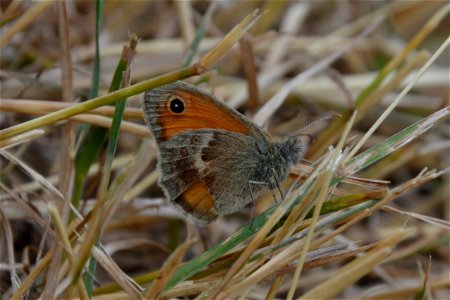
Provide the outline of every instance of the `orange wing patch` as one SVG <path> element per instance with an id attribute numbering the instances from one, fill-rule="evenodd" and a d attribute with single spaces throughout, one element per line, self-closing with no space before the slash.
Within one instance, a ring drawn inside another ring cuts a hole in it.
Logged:
<path id="1" fill-rule="evenodd" d="M 213 210 L 215 201 L 209 192 L 207 186 L 204 182 L 199 181 L 194 184 L 181 195 L 174 200 L 184 211 L 193 216 L 200 221 L 205 223 L 209 223 L 215 220 L 218 216 Z"/>
<path id="2" fill-rule="evenodd" d="M 163 140 L 167 140 L 180 133 L 192 130 L 203 129 L 220 129 L 236 133 L 248 134 L 250 129 L 241 116 L 236 112 L 214 99 L 208 99 L 206 95 L 194 94 L 192 92 L 183 90 L 176 90 L 171 98 L 178 97 L 184 102 L 184 111 L 180 113 L 175 113 L 170 110 L 170 100 L 166 101 L 164 109 L 159 113 L 158 122 L 163 130 L 161 137 Z"/>

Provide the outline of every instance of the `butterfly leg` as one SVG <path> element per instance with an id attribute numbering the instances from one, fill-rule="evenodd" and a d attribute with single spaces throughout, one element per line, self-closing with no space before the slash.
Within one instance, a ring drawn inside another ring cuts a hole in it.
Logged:
<path id="1" fill-rule="evenodd" d="M 256 203 L 254 198 L 253 195 L 251 187 L 251 182 L 249 182 L 248 185 L 248 187 L 252 203 L 251 217 L 250 228 L 254 227 L 253 226 L 253 219 L 254 219 Z"/>
<path id="2" fill-rule="evenodd" d="M 272 196 L 275 203 L 276 204 L 278 204 L 278 202 L 275 194 L 272 190 Z"/>
<path id="3" fill-rule="evenodd" d="M 250 229 L 253 225 L 253 221 L 255 214 L 256 202 L 253 195 L 251 186 L 252 184 L 257 185 L 268 185 L 264 182 L 254 181 L 249 181 L 248 183 L 248 187 L 249 191 L 253 206 L 252 207 L 251 220 L 250 225 Z"/>
<path id="4" fill-rule="evenodd" d="M 279 180 L 278 182 L 277 175 L 278 175 L 275 169 L 273 167 L 272 170 L 274 172 L 274 176 L 273 176 L 275 183 L 280 195 L 281 199 L 282 201 L 284 197 L 284 196 L 282 191 L 280 187 Z M 273 193 L 275 203 L 278 203 L 276 199 L 275 193 L 274 195 Z"/>

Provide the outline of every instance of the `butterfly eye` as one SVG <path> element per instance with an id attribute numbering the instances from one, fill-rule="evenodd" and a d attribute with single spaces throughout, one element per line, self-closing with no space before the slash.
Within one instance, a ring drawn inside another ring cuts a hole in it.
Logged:
<path id="1" fill-rule="evenodd" d="M 171 100 L 170 105 L 170 110 L 175 113 L 182 113 L 184 110 L 184 105 L 183 101 L 177 98 L 175 98 Z"/>

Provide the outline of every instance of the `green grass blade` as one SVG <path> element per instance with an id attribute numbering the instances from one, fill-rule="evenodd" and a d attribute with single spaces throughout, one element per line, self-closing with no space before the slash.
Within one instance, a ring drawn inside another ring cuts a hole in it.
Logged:
<path id="1" fill-rule="evenodd" d="M 166 286 L 166 291 L 173 287 L 182 281 L 191 277 L 199 272 L 204 268 L 229 251 L 240 244 L 258 231 L 265 223 L 277 206 L 275 205 L 267 210 L 262 214 L 256 217 L 233 234 L 226 240 L 216 245 L 201 255 L 191 260 L 179 268 Z M 367 208 L 366 203 L 370 206 L 377 202 L 371 200 L 380 197 L 379 193 L 373 192 L 374 193 L 362 194 L 358 194 L 335 198 L 333 201 L 325 202 L 321 210 L 321 214 L 325 214 L 334 211 L 354 206 L 358 208 L 355 209 L 343 214 L 341 218 L 335 218 L 334 221 L 338 221 L 360 211 L 361 210 Z M 301 195 L 294 202 L 293 206 L 297 205 L 303 199 Z"/>
<path id="2" fill-rule="evenodd" d="M 209 21 L 215 6 L 214 2 L 212 2 L 209 6 L 207 11 L 203 18 L 202 19 L 197 30 L 194 38 L 190 45 L 187 53 L 185 58 L 183 62 L 183 67 L 185 67 L 189 66 L 192 62 L 195 56 L 198 52 L 201 40 L 204 38 L 205 32 L 205 28 Z"/>
<path id="3" fill-rule="evenodd" d="M 83 128 L 83 131 L 90 131 L 89 134 L 92 137 L 99 137 L 99 139 L 94 138 L 86 140 L 86 144 L 81 148 L 84 149 L 92 148 L 93 152 L 80 151 L 79 154 L 76 158 L 74 193 L 77 198 L 72 198 L 72 203 L 76 202 L 76 207 L 78 207 L 87 173 L 92 164 L 97 158 L 106 137 L 101 137 L 106 130 L 102 128 L 95 128 L 95 131 L 91 131 L 87 128 Z M 103 0 L 96 0 L 96 21 L 95 44 L 95 57 L 93 69 L 93 75 L 91 81 L 91 85 L 89 93 L 89 98 L 93 98 L 98 96 L 100 80 L 100 47 L 99 40 L 102 26 L 103 4 Z M 96 262 L 93 257 L 89 262 L 88 269 L 85 281 L 86 291 L 91 299 L 94 284 L 94 280 L 96 269 Z M 97 141 L 103 141 L 100 143 Z M 87 156 L 86 159 L 83 157 Z"/>
<path id="4" fill-rule="evenodd" d="M 348 162 L 343 173 L 346 176 L 353 174 L 371 165 L 398 149 L 409 143 L 425 132 L 441 119 L 449 115 L 450 107 L 446 107 L 419 121 L 411 125 L 377 145 L 356 156 Z"/>
<path id="5" fill-rule="evenodd" d="M 273 212 L 277 207 L 273 206 L 264 213 L 253 219 L 251 223 L 249 223 L 242 227 L 226 240 L 216 245 L 201 255 L 191 260 L 179 268 L 166 286 L 165 291 L 166 291 L 173 287 L 180 282 L 194 275 L 214 261 L 253 235 L 262 227 Z"/>
<path id="6" fill-rule="evenodd" d="M 115 103 L 115 110 L 110 131 L 109 132 L 108 142 L 102 180 L 100 187 L 100 195 L 104 195 L 107 189 L 113 161 L 117 147 L 118 140 L 120 131 L 120 127 L 125 109 L 126 98 L 124 98 Z M 133 58 L 136 48 L 138 40 L 137 36 L 133 35 L 130 39 L 130 45 L 124 46 L 120 60 L 116 68 L 112 84 L 110 88 L 110 92 L 118 89 L 122 86 L 123 87 L 129 85 L 130 69 L 129 67 Z M 126 73 L 125 77 L 122 76 Z"/>
<path id="7" fill-rule="evenodd" d="M 100 56 L 100 48 L 99 41 L 102 25 L 103 4 L 103 0 L 96 0 L 96 21 L 95 44 L 95 56 L 93 68 L 93 74 L 91 80 L 91 84 L 89 94 L 89 98 L 93 98 L 98 96 L 99 87 L 100 79 L 100 63 L 101 65 Z"/>

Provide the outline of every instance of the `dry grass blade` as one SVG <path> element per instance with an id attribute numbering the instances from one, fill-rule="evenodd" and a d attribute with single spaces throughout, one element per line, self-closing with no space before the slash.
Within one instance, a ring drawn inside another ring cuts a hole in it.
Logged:
<path id="1" fill-rule="evenodd" d="M 62 267 L 63 245 L 64 244 L 68 253 L 68 261 L 71 268 L 75 267 L 72 258 L 72 253 L 68 239 L 63 228 L 68 222 L 71 204 L 70 200 L 72 192 L 74 173 L 74 161 L 73 150 L 75 142 L 75 135 L 72 124 L 68 123 L 61 128 L 61 145 L 59 153 L 60 166 L 58 174 L 60 178 L 59 185 L 63 201 L 58 207 L 61 218 L 58 218 L 59 214 L 49 208 L 53 221 L 57 221 L 56 225 L 60 235 L 63 239 L 63 244 L 52 241 L 55 250 L 54 256 L 50 264 L 49 269 L 46 275 L 46 284 L 41 296 L 43 298 L 54 298 L 58 284 L 58 276 L 53 276 L 60 273 Z M 70 103 L 73 99 L 73 85 L 72 81 L 73 77 L 72 61 L 70 49 L 70 43 L 69 24 L 67 10 L 65 2 L 57 2 L 58 16 L 58 24 L 59 42 L 61 50 L 61 72 L 62 100 Z M 78 288 L 79 297 L 87 300 L 87 294 L 81 278 L 77 278 L 74 282 Z M 68 295 L 71 296 L 71 289 L 75 287 L 75 284 L 68 288 Z"/>
<path id="2" fill-rule="evenodd" d="M 369 111 L 373 108 L 376 101 L 380 96 L 375 94 L 377 93 L 377 87 L 381 91 L 386 88 L 380 85 L 387 77 L 387 75 L 394 71 L 408 56 L 416 48 L 423 42 L 425 38 L 435 30 L 441 20 L 443 19 L 450 9 L 450 5 L 445 5 L 440 8 L 416 34 L 400 52 L 396 53 L 394 57 L 382 68 L 372 82 L 360 93 L 356 99 L 356 105 L 360 111 L 362 106 L 365 111 Z M 339 132 L 339 127 L 342 126 L 342 121 L 336 120 L 325 133 L 320 136 L 315 145 L 312 146 L 311 151 L 313 153 L 322 153 L 323 149 L 329 144 L 330 140 L 333 142 L 337 139 L 338 135 L 335 133 Z M 406 67 L 404 67 L 402 72 L 406 72 Z M 360 118 L 364 116 L 361 113 Z M 392 86 L 389 90 L 393 88 Z"/>
<path id="3" fill-rule="evenodd" d="M 431 267 L 431 257 L 429 257 L 426 270 L 425 270 L 423 286 L 423 291 L 422 295 L 427 298 L 430 299 L 432 298 L 431 292 L 429 288 L 429 284 Z"/>
<path id="4" fill-rule="evenodd" d="M 286 12 L 286 16 L 282 19 L 281 30 L 282 34 L 277 40 L 267 54 L 266 60 L 263 66 L 263 72 L 275 67 L 282 60 L 283 56 L 287 54 L 288 46 L 293 37 L 301 26 L 309 12 L 311 6 L 307 3 L 296 3 Z"/>
<path id="5" fill-rule="evenodd" d="M 19 103 L 16 99 L 10 99 L 2 98 L 0 101 L 0 109 L 3 111 L 15 112 L 34 115 L 39 115 L 44 114 L 55 111 L 75 105 L 76 103 L 59 102 L 53 101 L 39 100 L 21 99 Z M 104 107 L 100 107 L 89 111 L 89 114 L 100 115 L 110 117 L 114 116 L 114 107 L 110 106 L 106 106 Z M 124 113 L 124 119 L 129 119 L 134 118 L 139 119 L 143 117 L 141 108 L 127 107 Z"/>
<path id="6" fill-rule="evenodd" d="M 415 231 L 411 230 L 399 230 L 395 233 L 381 241 L 379 245 L 374 249 L 370 251 L 365 255 L 356 259 L 340 269 L 339 271 L 326 281 L 316 286 L 301 297 L 305 299 L 333 299 L 342 290 L 369 272 L 393 251 L 393 247 L 401 241 L 409 237 Z"/>
<path id="7" fill-rule="evenodd" d="M 68 262 L 73 270 L 74 259 L 73 261 L 73 250 L 71 244 L 67 235 L 65 231 L 65 225 L 62 221 L 57 208 L 53 204 L 49 204 L 48 209 L 52 218 L 61 241 L 64 246 L 64 248 L 67 253 Z M 85 288 L 82 282 L 81 277 L 79 277 L 75 280 L 78 290 L 80 299 L 89 299 Z M 73 287 L 70 287 L 67 292 L 68 297 L 72 297 L 71 292 Z M 57 277 L 59 276 L 54 276 Z"/>
<path id="8" fill-rule="evenodd" d="M 338 244 L 331 246 L 317 249 L 309 252 L 305 259 L 305 264 L 304 269 L 314 268 L 323 265 L 327 265 L 333 262 L 341 260 L 345 258 L 350 258 L 358 254 L 368 250 L 372 246 L 366 246 L 357 248 L 354 250 L 349 250 L 350 245 L 346 244 Z"/>
<path id="9" fill-rule="evenodd" d="M 95 246 L 92 250 L 93 255 L 95 258 L 104 269 L 108 271 L 109 275 L 120 285 L 129 297 L 133 299 L 138 299 L 142 298 L 140 293 L 143 289 L 135 282 L 125 273 L 123 271 L 114 261 L 103 249 L 96 247 Z"/>
<path id="10" fill-rule="evenodd" d="M 170 256 L 165 262 L 160 271 L 160 275 L 158 277 L 150 286 L 145 294 L 144 299 L 155 299 L 159 298 L 164 288 L 175 271 L 181 263 L 186 252 L 193 242 L 189 234 L 186 239 Z"/>
<path id="11" fill-rule="evenodd" d="M 332 180 L 334 174 L 339 167 L 340 162 L 340 153 L 341 153 L 357 114 L 355 112 L 347 125 L 339 143 L 336 149 L 330 153 L 331 159 L 330 163 L 327 167 L 322 175 L 324 180 L 317 180 L 322 181 L 322 185 L 318 193 L 312 218 L 302 251 L 299 260 L 299 264 L 297 265 L 288 295 L 288 298 L 293 298 L 297 287 L 299 278 L 302 270 L 305 257 L 314 235 L 314 230 L 319 218 L 322 206 L 329 196 L 333 187 Z"/>
<path id="12" fill-rule="evenodd" d="M 403 98 L 412 88 L 425 71 L 430 68 L 430 67 L 434 62 L 450 44 L 450 37 L 446 39 L 446 40 L 426 63 L 402 91 L 398 96 L 377 120 L 367 132 L 364 136 L 352 150 L 346 159 L 351 159 L 354 155 L 374 132 L 386 118 L 393 110 Z"/>
<path id="13" fill-rule="evenodd" d="M 53 1 L 53 0 L 40 2 L 35 5 L 24 14 L 20 18 L 7 32 L 1 35 L 0 40 L 0 48 L 5 47 L 12 38 L 16 34 L 24 29 L 31 23 L 40 15 L 51 5 Z"/>
<path id="14" fill-rule="evenodd" d="M 284 62 L 281 62 L 275 66 L 268 70 L 260 74 L 256 80 L 258 84 L 258 89 L 262 91 L 267 90 L 270 86 L 274 84 L 284 76 L 294 69 L 298 67 L 299 63 L 298 58 L 292 58 Z M 246 90 L 239 90 L 234 96 L 229 99 L 229 105 L 235 108 L 241 106 L 244 102 L 247 96 Z"/>
<path id="15" fill-rule="evenodd" d="M 98 126 L 106 128 L 110 128 L 112 123 L 112 119 L 107 117 L 91 115 L 92 114 L 80 114 L 70 118 L 70 119 L 84 124 L 89 124 Z M 127 133 L 138 136 L 144 138 L 152 137 L 151 136 L 146 126 L 137 124 L 132 122 L 122 121 L 120 129 L 123 133 Z"/>
<path id="16" fill-rule="evenodd" d="M 411 212 L 404 211 L 390 206 L 385 206 L 384 205 L 383 210 L 394 212 L 398 214 L 405 215 L 418 219 L 433 225 L 436 226 L 440 227 L 447 230 L 450 230 L 450 222 L 448 221 L 439 219 L 424 215 Z"/>
<path id="17" fill-rule="evenodd" d="M 193 24 L 193 12 L 192 7 L 190 1 L 179 1 L 175 3 L 180 20 L 180 29 L 182 33 L 183 41 L 185 45 L 186 49 L 190 41 L 192 41 L 195 33 L 195 28 Z"/>
<path id="18" fill-rule="evenodd" d="M 258 232 L 251 242 L 240 255 L 237 261 L 233 265 L 227 273 L 220 283 L 212 292 L 210 296 L 211 298 L 215 298 L 222 299 L 227 296 L 224 295 L 220 295 L 223 289 L 228 285 L 232 278 L 250 256 L 254 250 L 258 247 L 265 237 L 281 218 L 286 211 L 288 207 L 284 205 L 280 205 L 275 211 L 264 225 Z"/>
<path id="19" fill-rule="evenodd" d="M 258 88 L 257 75 L 257 71 L 255 63 L 255 56 L 253 47 L 249 37 L 244 35 L 239 42 L 242 63 L 247 81 L 248 100 L 248 108 L 250 112 L 254 112 L 254 110 L 258 107 L 260 100 Z"/>
<path id="20" fill-rule="evenodd" d="M 16 293 L 10 298 L 13 299 L 20 299 L 27 291 L 28 290 L 32 288 L 34 284 L 37 279 L 45 270 L 50 262 L 51 261 L 54 250 L 50 250 L 39 262 L 22 283 L 22 284 L 19 289 L 17 289 Z"/>
<path id="21" fill-rule="evenodd" d="M 14 294 L 22 284 L 17 274 L 16 265 L 14 254 L 14 244 L 13 235 L 10 224 L 8 220 L 2 210 L 0 208 L 0 218 L 3 225 L 4 237 L 7 247 L 6 251 L 8 259 L 8 263 L 11 267 L 10 272 L 10 276 L 12 291 Z"/>
<path id="22" fill-rule="evenodd" d="M 6 149 L 10 147 L 18 145 L 22 143 L 26 142 L 44 135 L 45 131 L 42 129 L 35 129 L 37 130 L 32 130 L 14 137 L 0 142 L 0 148 L 2 148 Z"/>
<path id="23" fill-rule="evenodd" d="M 396 299 L 402 299 L 413 298 L 423 290 L 423 285 L 418 284 L 413 287 L 404 287 L 396 288 L 390 291 L 379 292 L 374 295 L 366 296 L 361 297 L 360 299 L 369 300 L 373 300 Z M 447 274 L 438 278 L 431 283 L 430 282 L 429 288 L 434 290 L 439 289 L 448 289 L 450 286 L 450 282 Z"/>
<path id="24" fill-rule="evenodd" d="M 132 164 L 128 165 L 115 179 L 112 183 L 108 191 L 96 204 L 92 211 L 90 222 L 88 224 L 89 229 L 83 238 L 83 242 L 78 250 L 75 254 L 76 257 L 72 280 L 79 277 L 83 270 L 85 264 L 90 255 L 95 243 L 101 235 L 104 225 L 113 214 L 118 207 L 119 201 L 124 195 L 128 188 L 141 173 L 146 166 L 148 162 L 145 158 L 147 152 L 149 148 L 147 143 L 143 143 L 137 153 L 135 159 Z"/>
<path id="25" fill-rule="evenodd" d="M 31 182 L 18 185 L 11 190 L 14 192 L 18 192 L 18 191 L 30 193 L 34 192 L 37 190 L 39 190 L 42 185 L 36 181 Z M 119 157 L 115 160 L 113 165 L 113 169 L 116 170 L 120 168 L 129 163 L 132 158 L 129 154 L 125 156 Z M 57 184 L 59 180 L 58 176 L 52 176 L 43 179 L 54 187 Z M 88 174 L 91 177 L 98 172 L 98 164 L 94 164 L 91 168 Z M 8 195 L 1 195 L 3 200 L 9 200 Z"/>
<path id="26" fill-rule="evenodd" d="M 374 162 L 400 148 L 410 142 L 424 133 L 437 123 L 450 114 L 450 107 L 446 107 L 436 112 L 424 119 L 404 129 L 400 132 L 394 135 L 382 143 L 360 154 L 349 161 L 342 172 L 346 176 L 350 175 L 370 165 Z"/>
<path id="27" fill-rule="evenodd" d="M 42 218 L 35 210 L 32 206 L 15 192 L 11 190 L 7 187 L 4 184 L 0 183 L 0 188 L 2 189 L 11 196 L 28 215 L 34 221 L 38 224 L 44 229 L 49 231 L 52 238 L 56 238 L 55 234 L 52 229 L 48 228 L 48 224 Z"/>
<path id="28" fill-rule="evenodd" d="M 61 109 L 73 106 L 75 104 L 63 103 L 57 103 L 53 104 L 53 102 L 25 100 L 20 103 L 13 103 L 16 101 L 9 99 L 1 99 L 1 108 L 6 111 L 11 111 L 35 115 L 41 115 Z M 71 120 L 85 124 L 95 125 L 101 127 L 110 128 L 113 120 L 110 118 L 114 113 L 113 107 L 103 107 L 93 110 L 88 114 L 78 114 L 69 118 Z M 17 144 L 17 143 L 36 138 L 44 134 L 42 128 L 37 130 L 33 130 L 10 139 L 0 142 L 0 147 L 4 147 Z M 129 121 L 122 121 L 120 130 L 132 134 L 142 137 L 149 137 L 150 133 L 146 127 Z M 124 114 L 124 117 L 133 118 L 142 118 L 142 110 L 134 108 L 127 108 Z"/>
<path id="29" fill-rule="evenodd" d="M 201 69 L 208 69 L 216 62 L 226 53 L 227 53 L 236 42 L 256 23 L 260 16 L 257 9 L 253 13 L 248 15 L 241 23 L 237 25 L 217 44 L 204 56 L 198 61 L 197 67 Z"/>
<path id="30" fill-rule="evenodd" d="M 366 36 L 367 36 L 382 22 L 383 18 L 380 17 L 373 22 L 369 27 L 350 43 L 340 50 L 323 59 L 315 64 L 307 70 L 293 78 L 262 107 L 259 110 L 253 118 L 254 122 L 260 125 L 266 124 L 273 112 L 275 112 L 281 105 L 289 93 L 295 87 L 306 80 L 327 68 L 331 64 L 339 58 L 358 44 L 362 42 Z"/>
<path id="31" fill-rule="evenodd" d="M 306 255 L 309 247 L 314 236 L 315 228 L 317 222 L 319 218 L 321 208 L 323 204 L 326 200 L 329 192 L 328 188 L 329 188 L 332 179 L 333 171 L 332 173 L 333 167 L 329 168 L 328 172 L 324 172 L 321 177 L 318 178 L 318 182 L 322 182 L 322 185 L 317 196 L 315 209 L 312 217 L 312 221 L 309 227 L 308 233 L 305 239 L 304 243 L 297 267 L 294 274 L 294 277 L 291 284 L 291 288 L 289 289 L 288 298 L 293 298 L 303 266 Z"/>
<path id="32" fill-rule="evenodd" d="M 52 185 L 49 181 L 40 174 L 34 170 L 25 163 L 14 156 L 7 151 L 5 150 L 0 150 L 0 154 L 16 165 L 23 169 L 30 177 L 38 183 L 44 188 L 54 195 L 60 200 L 64 200 L 64 197 L 59 190 Z"/>
<path id="33" fill-rule="evenodd" d="M 237 294 L 242 289 L 248 288 L 252 284 L 257 282 L 280 267 L 284 267 L 286 263 L 292 260 L 293 255 L 298 256 L 298 251 L 303 245 L 303 241 L 292 243 L 275 256 L 271 258 L 271 260 L 262 265 L 244 280 L 242 280 L 228 284 L 224 279 L 216 289 L 216 292 L 226 287 L 228 288 L 218 297 L 231 297 Z M 296 199 L 292 193 L 291 197 L 287 197 L 277 208 L 272 214 L 261 230 L 260 229 L 249 245 L 245 247 L 244 251 L 240 255 L 237 261 L 234 263 L 232 268 L 228 271 L 229 281 L 234 274 L 248 258 L 252 253 L 261 243 L 263 238 L 267 235 L 268 231 L 272 229 L 287 210 L 293 200 Z M 317 180 L 330 161 L 332 155 L 327 155 L 326 157 L 311 175 L 302 185 L 296 193 L 301 193 L 298 191 L 308 190 L 313 181 L 315 186 L 311 187 L 311 190 L 318 190 L 323 181 Z"/>

